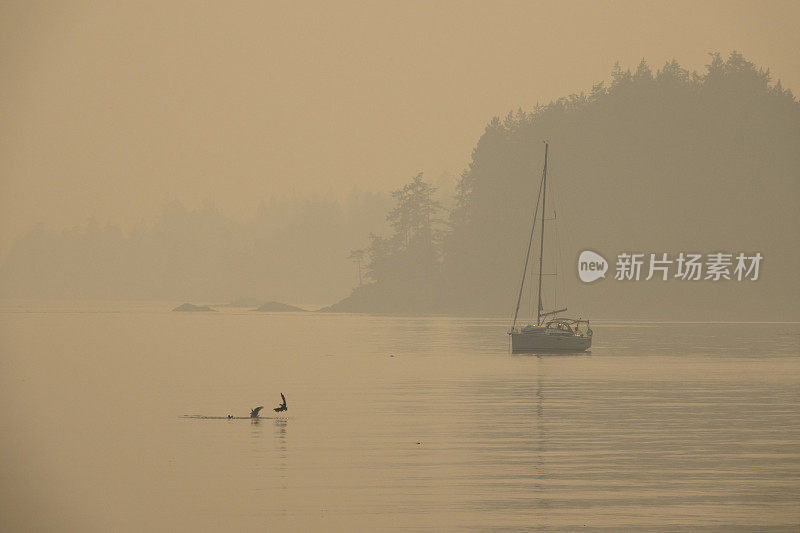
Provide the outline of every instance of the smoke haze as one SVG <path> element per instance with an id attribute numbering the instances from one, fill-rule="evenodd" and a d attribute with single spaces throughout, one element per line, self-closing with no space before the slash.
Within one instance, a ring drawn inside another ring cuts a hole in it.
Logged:
<path id="1" fill-rule="evenodd" d="M 349 253 L 367 246 L 370 234 L 388 235 L 385 217 L 392 205 L 388 194 L 422 171 L 445 208 L 452 206 L 459 173 L 480 184 L 474 216 L 484 219 L 477 234 L 444 210 L 439 245 L 451 248 L 435 252 L 449 294 L 439 297 L 415 283 L 421 297 L 446 299 L 447 304 L 415 304 L 406 284 L 384 295 L 401 304 L 359 310 L 503 313 L 514 283 L 519 264 L 542 137 L 557 140 L 555 166 L 573 195 L 571 234 L 586 237 L 585 246 L 636 246 L 645 251 L 676 251 L 681 236 L 700 226 L 696 241 L 706 247 L 767 247 L 778 270 L 766 299 L 755 288 L 748 298 L 768 310 L 785 288 L 797 288 L 788 276 L 795 257 L 778 229 L 796 222 L 789 200 L 797 189 L 794 118 L 775 105 L 757 108 L 760 115 L 712 124 L 747 99 L 683 106 L 693 131 L 660 123 L 682 104 L 653 94 L 628 102 L 616 95 L 622 116 L 606 106 L 603 117 L 581 118 L 595 130 L 575 133 L 568 121 L 508 130 L 521 150 L 489 149 L 490 120 L 514 108 L 529 114 L 536 106 L 608 83 L 615 62 L 635 71 L 643 56 L 654 73 L 676 57 L 680 68 L 704 74 L 710 51 L 741 50 L 758 68 L 771 69 L 770 86 L 797 87 L 800 76 L 796 23 L 800 10 L 794 3 L 702 3 L 579 2 L 570 5 L 453 3 L 324 6 L 244 3 L 228 6 L 185 4 L 7 4 L 3 6 L 2 109 L 0 255 L 5 297 L 168 298 L 211 301 L 242 297 L 273 298 L 299 303 L 330 304 L 346 295 L 358 280 Z M 713 137 L 728 126 L 764 132 L 757 157 L 748 157 L 745 138 Z M 656 183 L 669 203 L 651 209 L 633 199 Z M 736 184 L 764 171 L 765 180 L 748 195 Z M 713 122 L 705 135 L 696 127 L 695 105 Z M 607 217 L 616 203 L 628 210 L 629 218 Z M 608 312 L 608 294 L 590 298 L 603 304 L 593 312 Z M 688 221 L 677 216 L 679 209 L 693 213 Z M 756 229 L 761 220 L 771 220 L 762 233 Z M 792 310 L 784 302 L 777 314 Z"/>
<path id="2" fill-rule="evenodd" d="M 423 4 L 402 2 L 318 4 L 239 2 L 234 5 L 169 2 L 60 3 L 6 2 L 0 8 L 0 114 L 3 118 L 0 128 L 0 258 L 8 253 L 11 242 L 39 222 L 57 230 L 83 225 L 91 218 L 130 229 L 143 222 L 152 223 L 166 205 L 176 200 L 194 210 L 211 200 L 225 215 L 242 221 L 253 216 L 259 204 L 272 198 L 347 192 L 353 187 L 387 193 L 423 169 L 428 177 L 464 170 L 479 133 L 492 117 L 518 107 L 529 109 L 607 78 L 613 64 L 634 65 L 644 56 L 654 66 L 675 58 L 687 69 L 703 69 L 707 52 L 739 50 L 757 64 L 773 69 L 788 87 L 800 87 L 800 50 L 797 27 L 800 8 L 793 2 L 579 2 L 570 4 L 450 2 Z"/>

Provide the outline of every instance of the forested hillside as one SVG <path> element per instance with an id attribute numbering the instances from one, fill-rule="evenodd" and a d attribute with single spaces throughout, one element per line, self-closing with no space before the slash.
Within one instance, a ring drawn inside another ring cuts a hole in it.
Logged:
<path id="1" fill-rule="evenodd" d="M 797 208 L 800 174 L 800 106 L 790 91 L 772 80 L 771 75 L 735 52 L 725 58 L 713 53 L 704 73 L 688 72 L 674 60 L 653 71 L 644 60 L 632 71 L 615 66 L 609 81 L 529 111 L 519 110 L 491 121 L 478 141 L 468 168 L 461 175 L 456 201 L 440 239 L 426 239 L 436 250 L 415 252 L 394 235 L 394 249 L 378 238 L 371 248 L 373 281 L 333 308 L 351 311 L 464 313 L 509 315 L 513 309 L 543 162 L 543 139 L 550 141 L 551 173 L 560 233 L 570 236 L 561 245 L 569 310 L 599 318 L 798 319 L 798 280 L 794 271 L 800 260 L 794 236 L 800 221 Z M 764 257 L 760 280 L 753 282 L 659 281 L 579 283 L 576 273 L 577 254 L 586 249 L 601 252 L 613 265 L 619 252 L 760 252 Z M 388 274 L 387 259 L 393 257 L 396 275 Z"/>
<path id="2" fill-rule="evenodd" d="M 39 227 L 20 239 L 0 267 L 0 293 L 6 297 L 73 298 L 149 298 L 220 302 L 241 297 L 309 304 L 337 301 L 354 284 L 353 294 L 329 308 L 337 312 L 436 313 L 509 316 L 513 311 L 543 164 L 543 140 L 549 140 L 548 226 L 559 230 L 548 243 L 544 272 L 560 267 L 561 297 L 574 313 L 597 318 L 797 320 L 800 288 L 795 270 L 800 261 L 795 235 L 800 223 L 800 102 L 770 74 L 735 52 L 726 58 L 712 53 L 704 72 L 689 72 L 673 60 L 654 70 L 643 60 L 633 71 L 615 65 L 608 81 L 531 110 L 520 109 L 489 121 L 459 179 L 455 197 L 431 184 L 420 174 L 390 196 L 378 194 L 354 194 L 343 202 L 318 197 L 266 203 L 250 221 L 235 221 L 212 207 L 190 211 L 175 203 L 157 221 L 129 232 L 93 223 L 59 234 Z M 614 261 L 620 252 L 666 253 L 760 252 L 764 257 L 758 282 L 613 281 Z M 577 279 L 576 260 L 581 250 L 596 250 L 612 264 L 608 279 L 585 285 Z M 355 268 L 363 267 L 360 283 Z"/>

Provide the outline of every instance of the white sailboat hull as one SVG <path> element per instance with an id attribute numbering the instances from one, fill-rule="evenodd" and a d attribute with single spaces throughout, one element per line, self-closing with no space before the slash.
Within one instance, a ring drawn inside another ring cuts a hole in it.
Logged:
<path id="1" fill-rule="evenodd" d="M 591 336 L 584 335 L 564 334 L 557 332 L 553 333 L 544 328 L 537 328 L 537 330 L 529 332 L 515 332 L 511 333 L 512 349 L 512 353 L 579 353 L 588 350 L 591 346 Z"/>

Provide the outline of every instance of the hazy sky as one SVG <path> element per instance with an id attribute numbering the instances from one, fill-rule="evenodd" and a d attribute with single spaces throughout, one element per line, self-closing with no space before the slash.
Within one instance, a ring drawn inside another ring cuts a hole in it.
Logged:
<path id="1" fill-rule="evenodd" d="M 633 69 L 643 56 L 655 68 L 674 57 L 687 68 L 702 69 L 709 51 L 741 50 L 748 59 L 765 66 L 797 93 L 800 86 L 800 2 L 381 2 L 348 3 L 240 2 L 23 2 L 0 3 L 0 258 L 13 239 L 39 221 L 51 227 L 68 227 L 94 219 L 128 226 L 152 219 L 168 201 L 179 200 L 192 207 L 210 200 L 231 216 L 250 216 L 259 202 L 272 196 L 397 187 L 422 169 L 430 176 L 463 170 L 487 120 L 519 106 L 527 109 L 608 78 L 615 60 Z"/>

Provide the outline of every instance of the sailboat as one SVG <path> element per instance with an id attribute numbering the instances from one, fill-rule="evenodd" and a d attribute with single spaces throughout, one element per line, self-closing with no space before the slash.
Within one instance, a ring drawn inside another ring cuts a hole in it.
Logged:
<path id="1" fill-rule="evenodd" d="M 545 311 L 543 307 L 542 294 L 542 270 L 544 251 L 544 237 L 548 157 L 548 144 L 545 140 L 545 156 L 541 182 L 532 224 L 523 273 L 512 324 L 508 333 L 511 337 L 512 353 L 577 353 L 587 351 L 591 346 L 593 332 L 589 326 L 589 321 L 578 318 L 569 318 L 560 316 L 567 308 Z M 541 201 L 541 214 L 540 225 L 541 235 L 538 261 L 539 265 L 538 280 L 538 301 L 536 323 L 523 326 L 516 326 L 536 227 L 540 199 Z"/>

